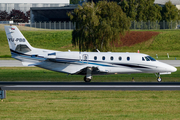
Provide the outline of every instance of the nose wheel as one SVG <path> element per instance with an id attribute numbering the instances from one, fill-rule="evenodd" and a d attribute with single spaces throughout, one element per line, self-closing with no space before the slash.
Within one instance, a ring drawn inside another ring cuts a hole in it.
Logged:
<path id="1" fill-rule="evenodd" d="M 157 80 L 159 82 L 163 81 L 162 80 L 161 77 L 158 77 Z"/>
<path id="2" fill-rule="evenodd" d="M 157 81 L 160 82 L 162 81 L 162 77 L 161 79 L 160 74 L 159 72 L 158 75 Z"/>

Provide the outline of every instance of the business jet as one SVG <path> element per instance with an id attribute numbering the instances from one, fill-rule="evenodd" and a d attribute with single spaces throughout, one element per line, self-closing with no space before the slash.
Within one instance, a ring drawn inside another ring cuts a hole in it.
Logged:
<path id="1" fill-rule="evenodd" d="M 50 70 L 69 74 L 74 75 L 74 74 L 79 75 L 84 75 L 84 81 L 86 82 L 90 82 L 92 78 L 92 75 L 118 74 L 122 74 L 143 73 L 154 73 L 158 76 L 157 81 L 161 83 L 162 80 L 160 76 L 162 74 L 171 74 L 171 72 L 174 72 L 178 70 L 174 67 L 156 60 L 150 56 L 145 54 L 139 53 L 132 53 L 110 52 L 100 52 L 98 49 L 97 52 L 90 52 L 66 51 L 59 51 L 43 49 L 35 48 L 31 46 L 27 40 L 19 30 L 16 26 L 4 26 L 7 38 L 11 53 L 11 56 L 16 59 L 21 61 L 24 66 L 35 66 L 46 69 Z"/>

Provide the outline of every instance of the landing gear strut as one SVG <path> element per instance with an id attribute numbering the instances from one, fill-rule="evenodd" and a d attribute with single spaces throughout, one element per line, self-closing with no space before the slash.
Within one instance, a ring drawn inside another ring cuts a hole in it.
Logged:
<path id="1" fill-rule="evenodd" d="M 92 78 L 91 71 L 92 73 L 92 68 L 90 66 L 88 69 L 87 67 L 86 76 L 84 78 L 85 83 L 86 82 L 90 82 Z"/>
<path id="2" fill-rule="evenodd" d="M 160 82 L 162 81 L 162 77 L 161 79 L 160 74 L 159 72 L 158 75 L 157 81 Z"/>

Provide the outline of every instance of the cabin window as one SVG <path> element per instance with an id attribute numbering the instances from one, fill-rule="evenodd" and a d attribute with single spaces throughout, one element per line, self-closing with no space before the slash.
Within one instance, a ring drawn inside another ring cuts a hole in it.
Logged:
<path id="1" fill-rule="evenodd" d="M 142 57 L 142 61 L 145 61 L 144 57 Z"/>
<path id="2" fill-rule="evenodd" d="M 130 59 L 130 57 L 127 57 L 127 61 L 131 60 Z"/>
<path id="3" fill-rule="evenodd" d="M 110 60 L 113 60 L 113 56 L 112 57 L 111 55 Z"/>
<path id="4" fill-rule="evenodd" d="M 97 60 L 97 56 L 94 56 L 94 60 Z"/>
<path id="5" fill-rule="evenodd" d="M 122 57 L 119 57 L 119 61 L 123 60 L 122 59 Z"/>
<path id="6" fill-rule="evenodd" d="M 102 60 L 105 60 L 105 56 L 104 57 L 103 55 Z"/>

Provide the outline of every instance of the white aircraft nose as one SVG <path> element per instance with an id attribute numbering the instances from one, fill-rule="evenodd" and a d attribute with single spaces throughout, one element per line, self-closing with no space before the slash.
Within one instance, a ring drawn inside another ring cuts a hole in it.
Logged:
<path id="1" fill-rule="evenodd" d="M 170 72 L 176 72 L 177 70 L 177 68 L 176 68 L 172 66 L 171 66 L 170 70 L 172 71 Z"/>
<path id="2" fill-rule="evenodd" d="M 176 72 L 177 70 L 178 69 L 173 66 L 169 65 L 167 65 L 166 68 L 167 71 L 170 72 Z"/>
<path id="3" fill-rule="evenodd" d="M 174 66 L 166 64 L 167 63 L 160 63 L 157 65 L 161 66 L 161 70 L 165 72 L 176 72 L 177 70 L 178 69 L 174 67 Z"/>

